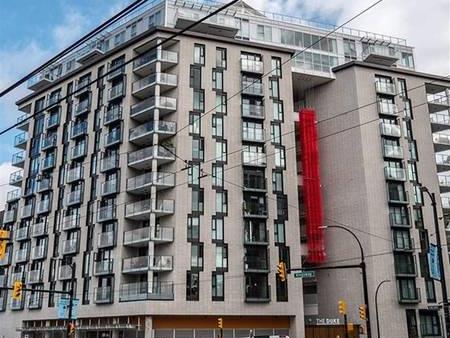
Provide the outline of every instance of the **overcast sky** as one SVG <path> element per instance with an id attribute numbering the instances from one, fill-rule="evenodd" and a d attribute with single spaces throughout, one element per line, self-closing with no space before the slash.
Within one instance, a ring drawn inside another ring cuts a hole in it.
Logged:
<path id="1" fill-rule="evenodd" d="M 0 90 L 22 76 L 113 14 L 133 1 L 129 0 L 4 0 L 0 8 L 0 82 Z M 410 46 L 415 46 L 416 66 L 418 71 L 428 72 L 444 76 L 450 74 L 450 0 L 384 0 L 373 9 L 351 23 L 350 27 L 405 38 Z M 356 1 L 340 0 L 247 0 L 255 8 L 339 25 L 374 2 L 373 0 L 360 0 Z M 17 169 L 9 166 L 11 156 L 16 150 L 12 147 L 14 136 L 19 132 L 15 130 L 0 137 L 0 210 L 4 204 L 5 192 L 12 188 L 4 185 L 9 179 L 9 173 Z M 0 99 L 0 129 L 14 123 L 18 115 L 14 102 L 18 98 L 26 94 L 26 88 L 21 88 Z"/>

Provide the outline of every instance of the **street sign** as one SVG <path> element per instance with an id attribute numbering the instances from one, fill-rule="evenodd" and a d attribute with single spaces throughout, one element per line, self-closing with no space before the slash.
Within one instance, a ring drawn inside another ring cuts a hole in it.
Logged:
<path id="1" fill-rule="evenodd" d="M 70 302 L 69 298 L 60 298 L 58 304 L 58 318 L 61 319 L 68 319 L 69 311 L 69 306 Z M 78 310 L 79 300 L 77 299 L 73 299 L 72 310 L 72 320 L 76 320 L 78 316 Z"/>
<path id="2" fill-rule="evenodd" d="M 294 278 L 314 278 L 315 276 L 315 271 L 313 270 L 298 270 L 300 271 L 295 271 L 293 272 Z"/>
<path id="3" fill-rule="evenodd" d="M 431 278 L 437 280 L 441 280 L 440 262 L 439 261 L 438 248 L 435 244 L 430 244 L 429 246 L 428 257 L 429 273 Z"/>

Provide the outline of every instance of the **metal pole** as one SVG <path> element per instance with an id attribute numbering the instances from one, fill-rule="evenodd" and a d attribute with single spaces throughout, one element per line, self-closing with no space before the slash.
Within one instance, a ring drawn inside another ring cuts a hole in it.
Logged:
<path id="1" fill-rule="evenodd" d="M 345 338 L 349 338 L 348 333 L 348 326 L 347 315 L 345 312 L 344 317 L 344 328 Z"/>
<path id="2" fill-rule="evenodd" d="M 378 295 L 380 287 L 385 283 L 390 282 L 390 280 L 382 280 L 378 285 L 375 292 L 375 306 L 376 318 L 377 334 L 377 338 L 381 338 L 379 323 L 379 319 L 378 304 Z"/>
<path id="3" fill-rule="evenodd" d="M 360 250 L 361 260 L 360 266 L 362 271 L 363 292 L 365 305 L 366 305 L 366 322 L 367 334 L 367 338 L 371 338 L 370 316 L 369 305 L 368 286 L 367 282 L 367 278 L 365 258 L 364 251 L 361 243 L 359 239 L 354 232 L 347 228 L 343 226 L 335 225 L 330 225 L 325 228 L 338 228 L 348 232 L 352 235 L 357 242 Z"/>
<path id="4" fill-rule="evenodd" d="M 67 338 L 70 338 L 71 335 L 69 331 L 70 327 L 70 325 L 68 325 L 73 323 L 72 318 L 72 311 L 73 305 L 74 291 L 75 271 L 75 263 L 71 263 L 71 284 L 69 296 L 69 304 L 68 317 L 67 334 Z"/>

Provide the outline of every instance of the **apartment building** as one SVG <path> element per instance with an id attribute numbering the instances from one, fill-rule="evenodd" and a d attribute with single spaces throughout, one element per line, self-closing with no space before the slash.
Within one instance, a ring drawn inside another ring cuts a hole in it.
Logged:
<path id="1" fill-rule="evenodd" d="M 295 131 L 301 107 L 312 107 L 316 112 L 320 156 L 324 218 L 323 225 L 342 224 L 352 228 L 362 240 L 368 260 L 370 308 L 378 281 L 391 280 L 380 292 L 380 318 L 396 319 L 383 327 L 384 334 L 408 338 L 443 335 L 440 285 L 428 276 L 426 255 L 429 243 L 433 243 L 433 213 L 419 186 L 446 193 L 443 172 L 450 169 L 447 155 L 433 153 L 449 149 L 444 129 L 448 122 L 449 81 L 414 71 L 413 49 L 402 39 L 344 27 L 324 38 L 335 27 L 288 16 L 259 11 L 241 2 L 158 48 L 156 44 L 219 7 L 213 4 L 169 0 L 149 2 L 31 79 L 27 87 L 34 92 L 16 103 L 22 114 L 14 144 L 19 150 L 11 161 L 19 170 L 11 175 L 10 184 L 17 188 L 8 193 L 3 222 L 11 232 L 7 255 L 0 262 L 0 285 L 10 285 L 18 279 L 37 291 L 27 292 L 20 301 L 12 301 L 5 291 L 0 294 L 0 319 L 7 324 L 6 336 L 62 337 L 66 322 L 58 317 L 59 296 L 44 294 L 38 289 L 75 290 L 78 301 L 77 336 L 82 337 L 212 337 L 218 335 L 217 318 L 223 318 L 225 337 L 245 337 L 251 334 L 307 337 L 315 325 L 338 321 L 337 300 L 346 299 L 350 321 L 362 327 L 366 324 L 358 319 L 358 306 L 363 303 L 359 270 L 317 272 L 316 278 L 299 279 L 290 274 L 284 283 L 277 274 L 277 262 L 286 262 L 289 269 L 309 264 L 307 254 L 312 242 L 307 234 L 310 223 L 305 205 L 303 165 L 297 158 L 302 149 Z M 357 261 L 357 247 L 346 234 L 332 228 L 318 231 L 325 234 L 326 264 Z M 372 332 L 376 326 L 372 309 Z"/>

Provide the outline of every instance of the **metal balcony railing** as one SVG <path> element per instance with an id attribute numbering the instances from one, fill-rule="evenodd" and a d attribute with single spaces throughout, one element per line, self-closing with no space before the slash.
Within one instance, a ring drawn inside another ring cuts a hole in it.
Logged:
<path id="1" fill-rule="evenodd" d="M 62 229 L 63 230 L 65 231 L 74 229 L 79 227 L 80 225 L 80 215 L 78 214 L 72 214 L 70 215 L 64 216 L 63 220 Z"/>

